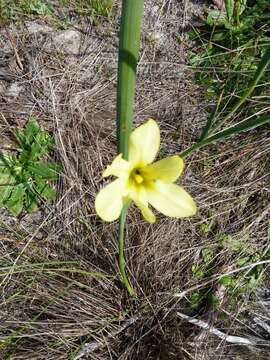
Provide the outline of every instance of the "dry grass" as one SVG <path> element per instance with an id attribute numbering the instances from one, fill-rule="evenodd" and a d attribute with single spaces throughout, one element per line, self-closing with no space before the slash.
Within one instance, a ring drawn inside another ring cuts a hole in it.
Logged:
<path id="1" fill-rule="evenodd" d="M 55 158 L 63 163 L 64 168 L 58 184 L 58 199 L 54 205 L 46 205 L 35 215 L 24 215 L 19 219 L 10 218 L 6 212 L 1 210 L 0 243 L 1 267 L 8 267 L 1 276 L 0 339 L 1 359 L 48 359 L 55 360 L 79 358 L 85 342 L 91 351 L 82 359 L 250 359 L 255 356 L 267 359 L 267 347 L 248 348 L 231 345 L 178 318 L 176 311 L 186 312 L 211 323 L 231 335 L 255 335 L 266 341 L 268 336 L 253 326 L 253 313 L 268 316 L 269 302 L 260 303 L 267 294 L 239 299 L 238 306 L 233 308 L 226 306 L 226 293 L 223 305 L 216 311 L 203 306 L 195 312 L 191 310 L 188 301 L 188 291 L 210 279 L 197 280 L 192 276 L 191 265 L 199 259 L 201 249 L 208 247 L 216 253 L 215 261 L 220 274 L 236 269 L 236 258 L 241 256 L 221 247 L 217 239 L 219 234 L 230 234 L 244 244 L 242 251 L 252 248 L 259 251 L 267 241 L 269 201 L 269 132 L 259 129 L 220 145 L 206 148 L 195 154 L 187 161 L 182 183 L 196 200 L 199 206 L 199 215 L 189 220 L 170 220 L 158 214 L 157 224 L 150 226 L 145 223 L 136 209 L 132 207 L 128 220 L 126 246 L 127 266 L 138 295 L 138 301 L 129 300 L 117 276 L 116 224 L 105 224 L 97 218 L 93 206 L 95 194 L 104 183 L 100 175 L 105 166 L 110 162 L 116 151 L 115 114 L 117 31 L 113 22 L 93 28 L 83 24 L 80 35 L 80 48 L 73 54 L 52 44 L 59 31 L 31 33 L 23 26 L 0 29 L 4 45 L 2 52 L 4 66 L 14 76 L 13 80 L 22 88 L 16 97 L 7 94 L 12 82 L 0 81 L 2 116 L 0 131 L 6 147 L 11 143 L 10 129 L 23 124 L 29 116 L 36 116 L 44 128 L 53 132 L 57 143 Z M 159 1 L 155 7 L 148 0 L 139 72 L 136 108 L 136 125 L 151 116 L 159 121 L 163 140 L 161 155 L 180 152 L 194 141 L 205 121 L 206 105 L 198 88 L 194 84 L 192 70 L 185 65 L 187 46 L 184 40 L 180 45 L 181 19 L 190 20 L 189 7 L 174 1 Z M 199 229 L 202 223 L 210 223 L 210 233 L 203 236 Z M 22 69 L 14 57 L 14 46 L 21 61 Z M 24 264 L 30 265 L 27 269 L 17 267 Z M 187 291 L 181 298 L 174 295 Z M 217 291 L 217 284 L 213 283 L 213 291 Z M 10 35 L 14 44 L 10 46 Z M 264 285 L 267 290 L 267 277 Z"/>

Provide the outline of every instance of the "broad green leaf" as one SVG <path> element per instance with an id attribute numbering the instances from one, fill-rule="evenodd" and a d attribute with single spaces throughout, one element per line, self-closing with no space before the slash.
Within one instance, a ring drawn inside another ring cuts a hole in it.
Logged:
<path id="1" fill-rule="evenodd" d="M 207 19 L 206 21 L 208 25 L 213 26 L 230 25 L 230 23 L 228 21 L 228 19 L 225 12 L 217 10 L 213 10 L 208 13 Z"/>
<path id="2" fill-rule="evenodd" d="M 229 286 L 231 286 L 233 284 L 234 280 L 232 276 L 228 275 L 221 277 L 218 282 L 219 282 L 220 285 Z"/>
<path id="3" fill-rule="evenodd" d="M 38 207 L 38 202 L 37 195 L 35 194 L 31 191 L 27 191 L 26 197 L 25 200 L 25 206 L 28 213 L 32 213 L 36 211 Z"/>
<path id="4" fill-rule="evenodd" d="M 17 215 L 22 211 L 24 204 L 28 212 L 32 212 L 36 210 L 40 199 L 43 198 L 49 200 L 55 199 L 56 195 L 56 191 L 46 183 L 43 179 L 55 180 L 61 167 L 59 164 L 39 161 L 42 156 L 47 155 L 49 151 L 53 148 L 54 144 L 53 138 L 46 132 L 41 130 L 35 119 L 30 119 L 27 123 L 24 129 L 19 129 L 15 130 L 15 135 L 18 142 L 18 154 L 10 156 L 0 153 L 0 205 L 7 207 L 13 215 Z"/>
<path id="5" fill-rule="evenodd" d="M 54 146 L 54 142 L 52 138 L 48 133 L 44 132 L 41 132 L 37 134 L 35 141 L 31 144 L 30 160 L 39 160 L 42 156 L 46 155 L 52 150 Z"/>
<path id="6" fill-rule="evenodd" d="M 58 173 L 60 169 L 60 165 L 56 163 L 48 163 L 42 162 L 38 162 L 36 163 L 32 163 L 32 164 L 28 166 L 28 170 L 31 172 L 33 177 L 36 178 L 49 179 L 56 180 L 58 177 Z"/>
<path id="7" fill-rule="evenodd" d="M 48 183 L 42 182 L 38 182 L 37 186 L 36 184 L 36 189 L 40 196 L 48 200 L 54 200 L 56 196 L 56 190 L 47 184 Z"/>
<path id="8" fill-rule="evenodd" d="M 3 205 L 4 203 L 10 196 L 15 184 L 16 184 L 16 179 L 8 172 L 4 172 L 0 173 L 0 205 Z"/>
<path id="9" fill-rule="evenodd" d="M 23 208 L 25 195 L 25 189 L 23 184 L 19 184 L 15 186 L 17 187 L 13 187 L 12 193 L 7 201 L 5 201 L 5 205 L 9 210 L 12 214 L 16 216 L 19 215 Z"/>

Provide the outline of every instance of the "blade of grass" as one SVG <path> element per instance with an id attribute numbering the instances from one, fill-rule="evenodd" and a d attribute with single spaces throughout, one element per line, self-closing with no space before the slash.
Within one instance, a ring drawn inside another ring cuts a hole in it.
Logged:
<path id="1" fill-rule="evenodd" d="M 254 76 L 245 92 L 243 94 L 239 99 L 234 105 L 228 114 L 223 118 L 221 123 L 220 123 L 212 130 L 216 130 L 230 119 L 235 113 L 244 103 L 248 98 L 254 91 L 259 82 L 270 63 L 270 46 L 269 46 L 266 51 L 261 60 L 258 66 Z"/>
<path id="2" fill-rule="evenodd" d="M 208 134 L 212 126 L 214 120 L 219 108 L 223 95 L 223 91 L 222 91 L 219 97 L 215 108 L 214 111 L 211 112 L 209 116 L 205 127 L 204 127 L 200 137 L 198 141 L 200 142 L 207 137 Z"/>
<path id="3" fill-rule="evenodd" d="M 270 122 L 270 114 L 267 114 L 258 118 L 252 118 L 241 122 L 222 131 L 216 133 L 210 136 L 206 136 L 208 135 L 216 110 L 219 105 L 219 100 L 213 116 L 210 115 L 206 125 L 203 130 L 201 135 L 198 141 L 190 147 L 181 153 L 180 156 L 184 158 L 191 154 L 194 151 L 202 147 L 218 141 L 222 141 L 224 139 L 239 133 L 243 131 L 246 131 L 257 127 Z M 229 114 L 227 114 L 220 124 L 212 129 L 216 130 L 230 118 L 243 104 L 252 93 L 254 91 L 260 80 L 270 63 L 270 45 L 266 51 L 259 64 L 255 74 L 248 88 L 239 100 L 233 107 Z"/>
<path id="4" fill-rule="evenodd" d="M 192 146 L 180 154 L 180 156 L 184 158 L 191 154 L 193 151 L 198 149 L 202 147 L 216 142 L 221 141 L 229 137 L 240 133 L 241 132 L 250 130 L 260 126 L 264 124 L 270 123 L 270 113 L 265 115 L 258 118 L 254 118 L 243 121 L 237 124 L 217 133 L 201 141 L 196 143 Z"/>
<path id="5" fill-rule="evenodd" d="M 134 104 L 136 79 L 136 73 L 139 50 L 141 25 L 143 14 L 143 10 L 144 0 L 122 0 L 122 10 L 120 31 L 119 48 L 118 71 L 117 98 L 117 131 L 118 153 L 122 153 L 124 159 L 128 159 L 128 142 L 130 133 L 132 128 Z M 128 206 L 125 205 L 120 216 L 118 233 L 119 269 L 123 283 L 130 296 L 134 296 L 135 293 L 131 286 L 125 271 L 124 242 L 124 233 L 127 210 Z"/>

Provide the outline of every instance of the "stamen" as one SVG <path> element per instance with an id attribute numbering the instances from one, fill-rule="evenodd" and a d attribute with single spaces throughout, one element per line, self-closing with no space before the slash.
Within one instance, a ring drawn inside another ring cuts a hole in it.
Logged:
<path id="1" fill-rule="evenodd" d="M 134 177 L 136 182 L 139 184 L 141 184 L 143 181 L 143 177 L 140 175 L 136 174 Z"/>

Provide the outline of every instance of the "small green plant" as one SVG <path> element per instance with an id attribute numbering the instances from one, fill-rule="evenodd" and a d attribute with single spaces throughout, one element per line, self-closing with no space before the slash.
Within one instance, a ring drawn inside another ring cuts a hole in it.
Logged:
<path id="1" fill-rule="evenodd" d="M 0 22 L 4 22 L 13 21 L 19 20 L 22 16 L 33 15 L 47 15 L 51 13 L 51 9 L 44 1 L 40 0 L 25 0 L 19 1 L 11 0 L 13 1 L 7 0 L 0 0 Z"/>
<path id="2" fill-rule="evenodd" d="M 54 139 L 46 132 L 41 130 L 36 120 L 30 119 L 27 123 L 24 129 L 16 129 L 14 133 L 17 141 L 17 150 L 16 154 L 12 154 L 0 153 L 0 206 L 6 207 L 11 213 L 16 216 L 20 214 L 24 207 L 28 212 L 32 212 L 36 210 L 41 200 L 54 200 L 57 192 L 48 183 L 49 180 L 56 180 L 58 177 L 58 172 L 60 168 L 59 164 L 51 162 L 45 162 L 41 159 L 49 153 L 54 147 Z"/>
<path id="3" fill-rule="evenodd" d="M 60 2 L 61 6 L 61 11 L 65 14 L 65 7 L 72 8 L 74 12 L 81 16 L 86 16 L 90 20 L 92 24 L 96 25 L 100 23 L 102 19 L 108 19 L 111 17 L 114 0 L 80 0 L 76 1 L 72 0 L 63 0 Z"/>
<path id="4" fill-rule="evenodd" d="M 265 279 L 265 274 L 270 258 L 270 224 L 269 222 L 268 233 L 268 242 L 261 251 L 257 251 L 250 246 L 247 246 L 248 236 L 238 239 L 231 235 L 227 234 L 221 234 L 216 237 L 220 244 L 219 251 L 215 254 L 210 248 L 205 248 L 201 251 L 200 256 L 192 265 L 191 270 L 193 277 L 198 280 L 206 279 L 210 277 L 214 277 L 221 271 L 217 265 L 218 259 L 218 253 L 223 248 L 234 262 L 234 266 L 229 266 L 233 270 L 238 269 L 238 271 L 230 273 L 220 277 L 211 284 L 196 291 L 192 292 L 189 300 L 191 309 L 198 309 L 204 305 L 211 308 L 218 306 L 220 300 L 216 295 L 218 288 L 222 286 L 226 295 L 226 301 L 227 305 L 234 308 L 241 298 L 251 296 L 259 287 Z"/>
<path id="5" fill-rule="evenodd" d="M 213 249 L 205 247 L 200 253 L 200 257 L 192 265 L 191 269 L 193 277 L 198 280 L 201 280 L 208 277 L 213 275 L 215 271 L 215 267 L 214 254 Z M 207 306 L 214 307 L 217 305 L 217 301 L 211 287 L 206 287 L 202 289 L 194 292 L 193 291 L 190 297 L 190 306 L 193 310 L 199 308 L 202 304 L 206 304 Z"/>

